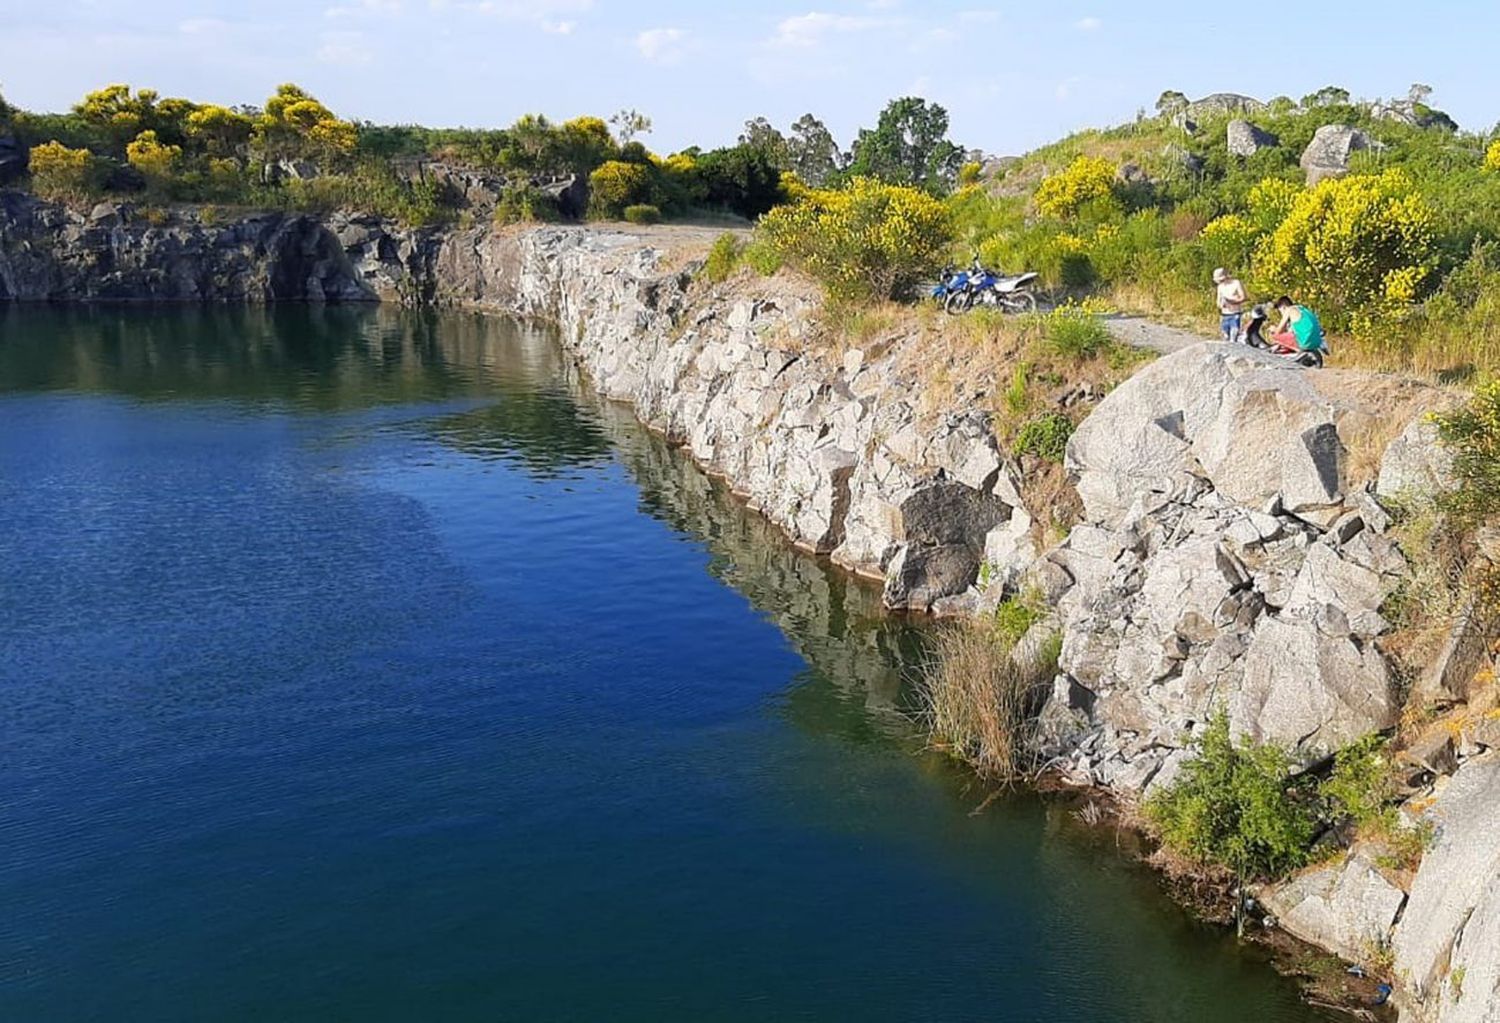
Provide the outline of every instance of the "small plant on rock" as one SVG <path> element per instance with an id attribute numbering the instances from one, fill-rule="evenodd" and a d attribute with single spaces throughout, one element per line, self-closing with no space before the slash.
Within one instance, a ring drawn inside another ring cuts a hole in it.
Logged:
<path id="1" fill-rule="evenodd" d="M 1228 868 L 1241 880 L 1279 878 L 1305 864 L 1317 823 L 1304 795 L 1289 780 L 1291 762 L 1287 753 L 1276 745 L 1234 741 L 1226 712 L 1215 714 L 1204 734 L 1193 741 L 1197 756 L 1186 764 L 1174 784 L 1150 797 L 1145 806 L 1146 814 L 1167 847 L 1195 862 Z"/>

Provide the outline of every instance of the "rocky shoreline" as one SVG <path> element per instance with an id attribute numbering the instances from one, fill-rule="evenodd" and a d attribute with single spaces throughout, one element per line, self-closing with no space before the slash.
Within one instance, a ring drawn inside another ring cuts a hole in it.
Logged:
<path id="1" fill-rule="evenodd" d="M 375 301 L 459 305 L 549 320 L 601 394 L 630 403 L 640 419 L 686 449 L 799 545 L 883 582 L 886 607 L 943 614 L 976 613 L 1023 585 L 1044 593 L 1064 638 L 1059 675 L 1042 715 L 1049 755 L 1065 777 L 1131 799 L 1171 779 L 1185 757 L 1186 737 L 1224 705 L 1237 732 L 1285 744 L 1310 765 L 1360 735 L 1395 725 L 1402 693 L 1378 643 L 1390 627 L 1380 610 L 1407 572 L 1382 500 L 1441 485 L 1446 466 L 1420 413 L 1442 399 L 1435 391 L 1329 371 L 1311 375 L 1248 351 L 1205 343 L 1157 360 L 1107 396 L 1078 428 L 1067 454 L 1085 514 L 1062 543 L 1045 546 L 1020 468 L 1000 448 L 976 395 L 926 393 L 915 337 L 893 334 L 854 347 L 819 344 L 819 295 L 787 276 L 707 284 L 693 275 L 704 238 L 674 247 L 674 234 L 583 228 L 404 230 L 368 217 L 255 213 L 222 222 L 197 210 L 162 217 L 113 203 L 78 212 L 12 192 L 0 194 L 0 301 Z M 1359 847 L 1262 895 L 1286 930 L 1350 959 L 1389 957 L 1404 1021 L 1469 1023 L 1500 1012 L 1500 720 L 1480 714 L 1472 728 L 1422 749 L 1411 807 L 1434 825 L 1435 841 L 1413 878 L 1400 877 Z M 1418 684 L 1454 703 L 1469 701 L 1474 647 L 1460 633 Z M 1359 451 L 1379 468 L 1366 488 L 1354 466 Z"/>

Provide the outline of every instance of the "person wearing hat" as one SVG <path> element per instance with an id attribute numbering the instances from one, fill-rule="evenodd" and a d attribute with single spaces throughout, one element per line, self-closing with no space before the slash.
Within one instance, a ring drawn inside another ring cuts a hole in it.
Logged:
<path id="1" fill-rule="evenodd" d="M 1238 340 L 1241 326 L 1243 312 L 1248 300 L 1246 290 L 1239 279 L 1230 275 L 1226 269 L 1221 267 L 1213 270 L 1212 279 L 1216 286 L 1216 302 L 1221 315 L 1221 335 L 1225 341 L 1234 342 Z"/>

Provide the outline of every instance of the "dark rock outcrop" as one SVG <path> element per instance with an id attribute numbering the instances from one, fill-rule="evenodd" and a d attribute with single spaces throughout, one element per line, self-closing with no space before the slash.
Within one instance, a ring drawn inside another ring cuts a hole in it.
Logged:
<path id="1" fill-rule="evenodd" d="M 25 175 L 28 168 L 29 156 L 27 151 L 14 135 L 0 134 L 0 187 L 12 183 Z"/>

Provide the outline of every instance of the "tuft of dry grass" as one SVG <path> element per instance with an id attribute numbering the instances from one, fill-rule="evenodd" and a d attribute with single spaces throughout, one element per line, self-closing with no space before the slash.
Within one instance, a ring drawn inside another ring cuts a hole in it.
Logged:
<path id="1" fill-rule="evenodd" d="M 1055 656 L 1029 659 L 1012 657 L 1012 646 L 986 623 L 964 622 L 947 625 L 937 636 L 934 656 L 924 672 L 921 682 L 932 746 L 971 766 L 983 778 L 1005 782 L 1025 776 L 1033 765 L 1031 747 L 1035 713 L 1044 684 L 1055 668 Z"/>

